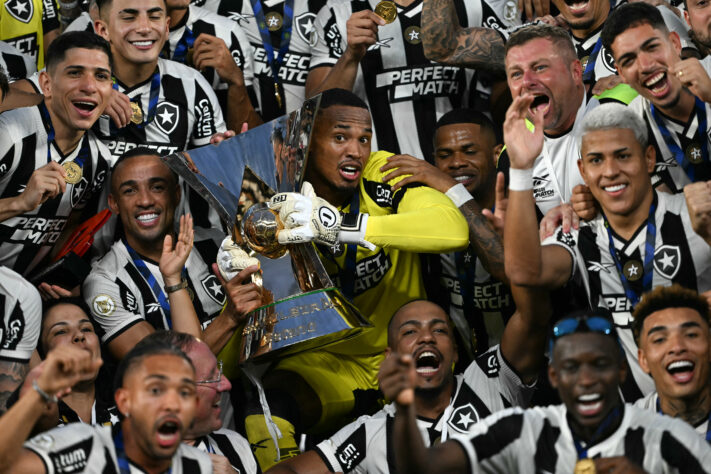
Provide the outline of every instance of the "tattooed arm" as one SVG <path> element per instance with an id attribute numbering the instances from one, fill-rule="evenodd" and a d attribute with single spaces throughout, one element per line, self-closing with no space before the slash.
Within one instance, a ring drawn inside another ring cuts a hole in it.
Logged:
<path id="1" fill-rule="evenodd" d="M 4 414 L 7 410 L 7 401 L 12 394 L 23 382 L 28 372 L 29 366 L 27 362 L 21 362 L 0 360 L 0 414 Z"/>
<path id="2" fill-rule="evenodd" d="M 478 27 L 464 28 L 460 26 L 459 20 L 452 0 L 424 0 L 421 24 L 422 41 L 426 57 L 431 60 L 443 63 L 480 69 L 484 69 L 503 74 L 504 70 L 504 41 L 501 35 L 494 29 L 485 27 Z"/>

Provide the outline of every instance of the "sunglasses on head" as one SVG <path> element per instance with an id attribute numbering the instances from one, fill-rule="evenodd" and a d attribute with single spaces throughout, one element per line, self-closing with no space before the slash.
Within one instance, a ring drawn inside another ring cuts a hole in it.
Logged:
<path id="1" fill-rule="evenodd" d="M 579 332 L 590 332 L 614 336 L 614 327 L 612 321 L 606 318 L 599 316 L 591 316 L 581 315 L 581 316 L 566 318 L 559 320 L 553 327 L 552 336 L 550 342 L 550 350 L 552 354 L 554 342 L 561 337 Z"/>

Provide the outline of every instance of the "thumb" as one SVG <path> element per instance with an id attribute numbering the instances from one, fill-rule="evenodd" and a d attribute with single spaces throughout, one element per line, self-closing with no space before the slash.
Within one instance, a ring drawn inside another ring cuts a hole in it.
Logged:
<path id="1" fill-rule="evenodd" d="M 502 203 L 502 201 L 506 199 L 505 190 L 505 176 L 503 172 L 499 171 L 496 176 L 495 199 L 495 208 L 498 209 Z"/>
<path id="2" fill-rule="evenodd" d="M 315 198 L 316 194 L 314 190 L 312 185 L 307 181 L 304 181 L 301 188 L 301 194 L 307 197 L 311 198 Z"/>
<path id="3" fill-rule="evenodd" d="M 173 248 L 172 241 L 172 236 L 169 234 L 167 234 L 164 239 L 163 246 L 163 252 L 164 254 L 169 253 L 171 252 Z"/>

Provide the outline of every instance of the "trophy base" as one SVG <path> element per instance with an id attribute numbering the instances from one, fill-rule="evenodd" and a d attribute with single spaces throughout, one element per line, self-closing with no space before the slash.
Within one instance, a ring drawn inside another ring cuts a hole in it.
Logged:
<path id="1" fill-rule="evenodd" d="M 248 315 L 248 321 L 241 334 L 239 364 L 247 361 L 260 362 L 283 356 L 321 347 L 353 337 L 371 325 L 347 299 L 336 288 L 332 287 L 301 294 L 283 299 L 255 310 Z"/>

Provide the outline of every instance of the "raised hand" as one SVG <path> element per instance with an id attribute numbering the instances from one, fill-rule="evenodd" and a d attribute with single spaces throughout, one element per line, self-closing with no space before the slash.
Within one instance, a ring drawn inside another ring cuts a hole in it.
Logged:
<path id="1" fill-rule="evenodd" d="M 534 99 L 533 94 L 524 94 L 514 99 L 506 114 L 506 118 L 503 126 L 504 140 L 511 167 L 515 169 L 528 169 L 532 168 L 536 159 L 541 153 L 543 146 L 543 112 L 537 109 L 532 111 L 530 107 Z M 526 123 L 527 115 L 531 115 L 534 130 L 530 131 Z"/>
<path id="2" fill-rule="evenodd" d="M 114 89 L 112 89 L 110 100 L 105 110 L 105 112 L 112 120 L 118 128 L 124 128 L 131 122 L 131 118 L 133 113 L 131 107 L 129 97 L 125 94 Z"/>
<path id="3" fill-rule="evenodd" d="M 690 184 L 684 187 L 684 193 L 692 226 L 695 232 L 711 245 L 711 181 L 702 181 Z"/>
<path id="4" fill-rule="evenodd" d="M 377 39 L 377 29 L 379 25 L 381 26 L 386 24 L 384 20 L 378 16 L 371 10 L 362 10 L 351 15 L 346 24 L 347 36 L 347 45 L 346 54 L 350 54 L 355 59 L 360 61 L 366 53 L 368 47 L 376 43 Z"/>
<path id="5" fill-rule="evenodd" d="M 66 173 L 60 164 L 54 161 L 50 162 L 34 171 L 31 176 L 23 192 L 18 196 L 19 202 L 19 206 L 22 212 L 28 212 L 35 209 L 48 200 L 66 192 L 66 183 L 65 179 Z"/>
<path id="6" fill-rule="evenodd" d="M 173 238 L 171 234 L 165 235 L 162 254 L 159 263 L 159 267 L 166 286 L 172 286 L 180 284 L 182 277 L 182 271 L 192 249 L 194 236 L 192 216 L 188 214 L 180 217 L 180 224 L 179 231 L 175 245 L 173 247 Z"/>
<path id="7" fill-rule="evenodd" d="M 390 353 L 382 363 L 378 375 L 379 384 L 381 390 L 387 399 L 394 401 L 402 406 L 407 406 L 414 403 L 414 391 L 416 383 L 416 375 L 414 362 L 412 356 L 407 354 L 403 355 L 395 353 Z"/>
<path id="8" fill-rule="evenodd" d="M 505 176 L 503 172 L 498 172 L 497 175 L 495 193 L 495 203 L 494 212 L 488 209 L 483 209 L 482 213 L 493 227 L 498 234 L 503 237 L 506 211 L 508 204 L 508 199 L 506 198 L 505 181 Z"/>
<path id="9" fill-rule="evenodd" d="M 422 183 L 445 194 L 452 186 L 456 186 L 457 182 L 447 174 L 424 160 L 416 158 L 410 155 L 394 155 L 387 158 L 387 163 L 379 169 L 382 172 L 393 170 L 384 176 L 381 181 L 387 182 L 398 177 L 406 175 L 411 175 L 399 181 L 392 186 L 392 190 L 394 191 L 410 183 Z"/>

